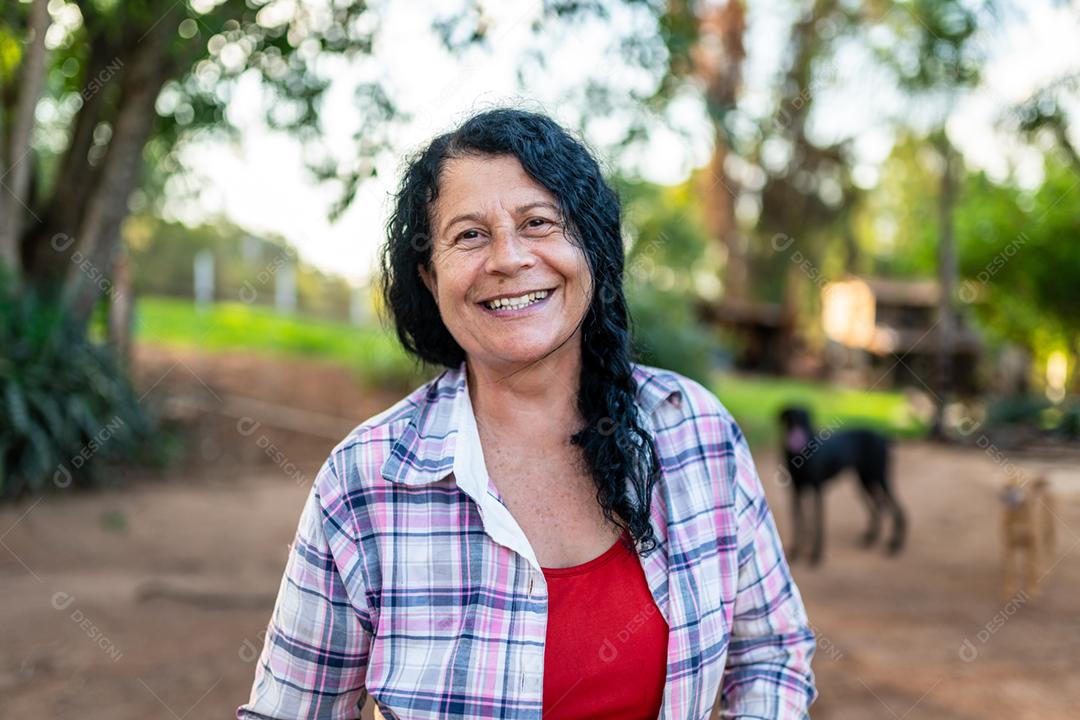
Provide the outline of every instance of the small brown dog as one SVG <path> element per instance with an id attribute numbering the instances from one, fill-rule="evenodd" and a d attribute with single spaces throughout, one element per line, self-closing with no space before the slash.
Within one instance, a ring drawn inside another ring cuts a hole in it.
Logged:
<path id="1" fill-rule="evenodd" d="M 1048 571 L 1055 544 L 1054 501 L 1047 479 L 1041 475 L 1033 476 L 1023 472 L 1010 470 L 1000 496 L 1003 506 L 1002 525 L 1004 544 L 1002 598 L 1009 597 L 1020 589 L 1018 578 L 1018 564 L 1023 563 L 1023 591 L 1033 597 L 1038 594 L 1037 584 L 1042 579 L 1041 574 Z"/>

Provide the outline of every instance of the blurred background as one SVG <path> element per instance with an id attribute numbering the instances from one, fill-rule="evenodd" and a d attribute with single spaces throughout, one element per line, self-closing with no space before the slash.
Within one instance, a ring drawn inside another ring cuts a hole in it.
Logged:
<path id="1" fill-rule="evenodd" d="M 228 718 L 246 698 L 303 500 L 328 451 L 355 426 L 434 374 L 408 359 L 381 323 L 373 271 L 402 157 L 476 110 L 505 104 L 549 113 L 593 146 L 624 200 L 628 290 L 639 360 L 685 373 L 712 388 L 748 434 L 785 546 L 791 537 L 789 480 L 783 467 L 777 413 L 789 402 L 809 406 L 820 429 L 875 428 L 894 437 L 894 488 L 909 517 L 908 544 L 899 557 L 856 546 L 866 519 L 854 480 L 846 475 L 825 493 L 826 553 L 821 566 L 792 565 L 818 639 L 816 718 L 1073 718 L 1080 707 L 1080 567 L 1080 374 L 1080 2 L 1045 0 L 540 0 L 519 2 L 338 0 L 2 0 L 0 18 L 0 718 Z M 1001 499 L 1006 476 L 1019 472 L 1050 483 L 1037 509 L 1056 534 L 1028 591 L 1002 583 L 1011 505 Z"/>

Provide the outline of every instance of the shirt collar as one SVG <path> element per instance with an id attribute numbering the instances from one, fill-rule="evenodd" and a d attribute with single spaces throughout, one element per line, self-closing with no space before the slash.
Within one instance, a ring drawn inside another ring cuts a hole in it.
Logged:
<path id="1" fill-rule="evenodd" d="M 476 451 L 480 446 L 473 408 L 468 390 L 466 366 L 463 361 L 458 367 L 447 370 L 419 390 L 415 409 L 408 423 L 394 443 L 381 469 L 382 476 L 389 481 L 407 485 L 420 485 L 440 480 L 455 471 L 459 482 L 479 481 L 484 458 Z M 637 385 L 637 404 L 646 421 L 662 402 L 670 398 L 680 406 L 681 392 L 671 381 L 645 366 L 634 364 L 633 374 Z"/>

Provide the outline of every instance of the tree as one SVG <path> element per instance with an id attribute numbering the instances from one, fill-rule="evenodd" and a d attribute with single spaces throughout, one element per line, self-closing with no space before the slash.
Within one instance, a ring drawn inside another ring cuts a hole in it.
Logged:
<path id="1" fill-rule="evenodd" d="M 1080 91 L 1080 72 L 1072 72 L 1061 77 L 1034 92 L 1028 99 L 1011 108 L 1001 124 L 1007 129 L 1017 131 L 1036 142 L 1041 135 L 1049 135 L 1054 145 L 1062 151 L 1075 174 L 1080 177 L 1080 148 L 1068 134 L 1072 124 L 1065 107 L 1075 101 Z"/>
<path id="2" fill-rule="evenodd" d="M 725 299 L 745 299 L 748 293 L 749 271 L 747 256 L 747 240 L 737 224 L 735 210 L 737 182 L 726 169 L 725 162 L 733 146 L 728 115 L 737 108 L 745 50 L 743 39 L 746 28 L 746 11 L 742 0 L 729 0 L 724 4 L 697 8 L 693 17 L 696 28 L 696 38 L 689 51 L 690 71 L 702 83 L 708 117 L 712 125 L 714 146 L 708 173 L 704 178 L 704 203 L 714 235 L 725 249 L 724 282 Z M 681 3 L 673 3 L 671 13 L 688 13 L 688 9 Z"/>
<path id="3" fill-rule="evenodd" d="M 751 300 L 751 288 L 761 286 L 762 277 L 753 275 L 755 254 L 751 234 L 737 224 L 735 206 L 739 196 L 757 197 L 762 207 L 756 236 L 768 238 L 777 233 L 796 234 L 803 248 L 816 231 L 842 218 L 845 201 L 854 193 L 849 170 L 852 162 L 843 143 L 821 147 L 809 138 L 806 124 L 813 107 L 817 88 L 823 84 L 824 65 L 841 33 L 828 39 L 818 29 L 828 22 L 851 31 L 856 16 L 835 0 L 820 0 L 800 4 L 801 10 L 790 31 L 787 56 L 775 94 L 775 110 L 766 117 L 752 117 L 741 105 L 742 66 L 745 59 L 746 5 L 740 0 L 729 0 L 723 3 L 670 2 L 661 23 L 669 55 L 668 69 L 656 95 L 665 102 L 676 95 L 679 84 L 694 83 L 702 94 L 714 142 L 708 173 L 703 174 L 702 194 L 712 233 L 724 250 L 724 299 Z M 730 171 L 728 159 L 733 154 L 762 173 L 765 182 L 752 188 Z M 788 148 L 786 160 L 780 167 L 764 162 L 762 148 L 769 142 Z M 831 197 L 824 184 L 839 191 L 839 197 Z M 751 134 L 739 131 L 739 126 L 755 128 Z"/>
<path id="4" fill-rule="evenodd" d="M 891 27 L 900 42 L 901 51 L 886 55 L 887 62 L 895 69 L 899 84 L 920 110 L 930 116 L 932 142 L 938 152 L 941 167 L 938 197 L 938 279 L 940 287 L 938 319 L 934 334 L 936 342 L 935 414 L 930 434 L 940 438 L 943 434 L 944 410 L 951 392 L 953 347 L 952 342 L 958 327 L 955 305 L 957 266 L 953 216 L 958 197 L 959 156 L 945 132 L 945 123 L 955 104 L 958 93 L 978 82 L 984 58 L 981 49 L 972 41 L 980 27 L 993 21 L 997 10 L 995 0 L 909 0 L 894 3 L 884 21 L 886 27 Z"/>
<path id="5" fill-rule="evenodd" d="M 316 69 L 315 57 L 327 54 L 349 57 L 370 52 L 373 32 L 363 20 L 370 11 L 364 2 L 337 3 L 332 6 L 252 0 L 245 2 L 170 2 L 163 0 L 53 2 L 51 18 L 44 0 L 7 6 L 0 20 L 0 36 L 15 53 L 14 63 L 4 66 L 0 110 L 4 152 L 0 157 L 0 174 L 15 179 L 3 193 L 0 257 L 15 280 L 58 290 L 73 317 L 84 324 L 98 298 L 108 290 L 112 262 L 132 191 L 138 187 L 147 155 L 166 173 L 177 169 L 172 149 L 201 130 L 233 131 L 225 112 L 233 85 L 244 72 L 257 72 L 278 101 L 266 114 L 271 125 L 308 137 L 318 132 L 317 103 L 328 82 Z M 58 152 L 32 143 L 33 111 L 41 99 L 42 86 L 57 118 L 47 131 L 66 139 Z M 392 115 L 393 107 L 374 86 L 361 106 L 373 123 Z"/>
<path id="6" fill-rule="evenodd" d="M 1071 162 L 1048 152 L 1044 157 L 1044 180 L 1034 191 L 1021 188 L 1010 182 L 996 185 L 982 174 L 969 175 L 964 184 L 963 200 L 957 208 L 957 226 L 960 243 L 960 267 L 966 280 L 960 294 L 962 299 L 976 300 L 975 311 L 997 339 L 1012 341 L 1028 349 L 1034 359 L 1044 365 L 1052 351 L 1065 351 L 1073 358 L 1069 388 L 1080 389 L 1080 374 L 1076 367 L 1076 358 L 1080 358 L 1080 316 L 1074 311 L 1080 285 L 1080 254 L 1076 253 L 1073 239 L 1080 231 L 1080 189 Z"/>
<path id="7" fill-rule="evenodd" d="M 29 10 L 27 22 L 28 38 L 25 56 L 19 66 L 18 93 L 5 93 L 6 78 L 15 76 L 16 72 L 0 65 L 0 101 L 10 94 L 12 109 L 7 112 L 7 103 L 0 104 L 0 171 L 5 177 L 10 176 L 9 185 L 5 185 L 0 193 L 0 262 L 16 273 L 20 264 L 19 239 L 20 221 L 29 196 L 32 163 L 25 160 L 29 150 L 34 121 L 34 113 L 43 89 L 46 55 L 45 36 L 50 23 L 46 0 L 35 0 Z M 4 132 L 10 122 L 11 130 Z"/>

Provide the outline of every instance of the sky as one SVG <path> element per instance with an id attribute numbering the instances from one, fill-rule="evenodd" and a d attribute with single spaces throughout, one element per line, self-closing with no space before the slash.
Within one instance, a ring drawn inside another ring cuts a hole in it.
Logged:
<path id="1" fill-rule="evenodd" d="M 377 73 L 412 120 L 393 126 L 393 152 L 378 163 L 378 177 L 363 184 L 352 207 L 334 224 L 327 215 L 336 191 L 329 185 L 319 186 L 304 170 L 302 147 L 290 137 L 264 128 L 262 91 L 256 80 L 241 83 L 229 104 L 230 117 L 243 131 L 238 145 L 199 141 L 184 150 L 184 163 L 197 172 L 198 201 L 170 204 L 167 214 L 190 223 L 221 215 L 255 233 L 275 233 L 292 242 L 307 262 L 360 284 L 370 278 L 404 156 L 475 111 L 504 102 L 545 112 L 569 126 L 575 126 L 581 106 L 565 101 L 564 94 L 588 77 L 599 78 L 625 91 L 649 89 L 649 74 L 621 66 L 603 51 L 609 37 L 646 31 L 647 16 L 625 13 L 606 24 L 578 23 L 544 42 L 551 61 L 546 73 L 520 88 L 513 69 L 521 48 L 536 44 L 528 26 L 541 10 L 539 0 L 509 3 L 487 2 L 493 32 L 489 50 L 475 49 L 461 57 L 450 56 L 428 29 L 428 19 L 459 7 L 456 1 L 419 0 L 386 5 L 374 55 L 364 66 L 331 66 L 333 81 L 321 115 L 330 151 L 342 159 L 356 155 L 352 134 L 360 111 L 351 95 L 356 83 Z M 990 56 L 980 88 L 959 98 L 946 123 L 950 137 L 969 163 L 1001 179 L 1012 170 L 1021 181 L 1038 182 L 1038 156 L 993 127 L 1001 111 L 1050 79 L 1080 67 L 1080 36 L 1075 11 L 1053 6 L 1050 0 L 1025 0 L 1024 14 L 997 36 L 984 39 Z M 811 133 L 821 139 L 854 138 L 857 157 L 856 180 L 871 186 L 892 142 L 890 114 L 904 111 L 900 96 L 854 51 L 840 54 L 827 83 L 818 88 Z M 668 113 L 685 136 L 658 127 L 640 152 L 619 159 L 621 169 L 659 183 L 677 183 L 709 159 L 709 131 L 701 100 L 692 95 L 678 100 Z M 792 4 L 783 0 L 750 0 L 742 104 L 751 112 L 768 112 L 771 80 L 782 66 Z M 601 152 L 603 162 L 616 162 L 601 151 L 619 135 L 624 121 L 612 116 L 597 124 L 589 142 Z"/>

